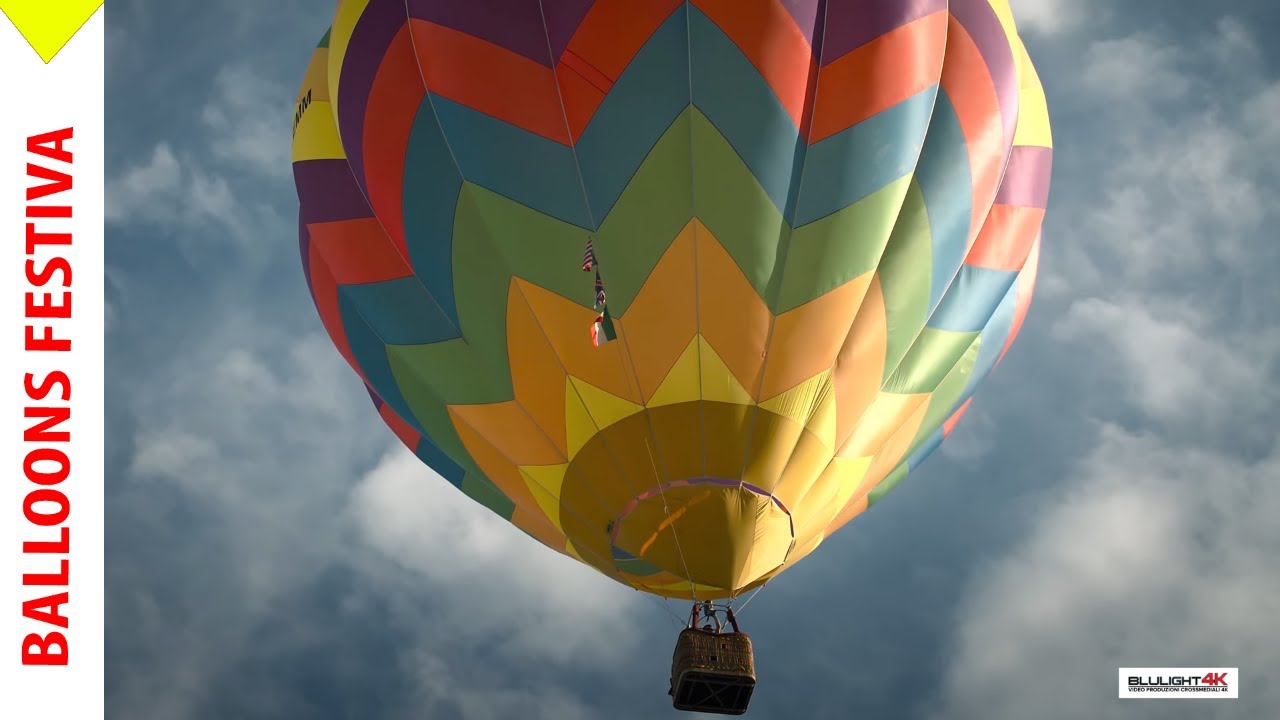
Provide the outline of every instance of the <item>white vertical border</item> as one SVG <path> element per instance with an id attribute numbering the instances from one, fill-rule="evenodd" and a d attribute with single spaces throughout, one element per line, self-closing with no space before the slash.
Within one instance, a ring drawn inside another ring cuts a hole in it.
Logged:
<path id="1" fill-rule="evenodd" d="M 0 672 L 0 717 L 36 720 L 91 720 L 104 715 L 104 11 L 101 7 L 47 65 L 6 18 L 0 17 L 0 218 L 0 405 L 0 447 L 4 455 L 0 464 Z M 57 337 L 72 339 L 70 352 L 29 352 L 25 351 L 26 292 L 35 291 L 37 304 L 48 291 L 60 305 L 62 275 L 57 275 L 43 288 L 31 288 L 26 275 L 26 187 L 45 182 L 27 178 L 28 160 L 73 175 L 73 189 L 35 202 L 73 205 L 72 219 L 34 218 L 40 232 L 72 232 L 72 245 L 39 247 L 31 257 L 39 268 L 55 256 L 66 257 L 72 268 L 72 318 L 33 320 L 38 338 L 48 323 Z M 70 555 L 24 555 L 23 541 L 58 540 L 60 528 L 34 526 L 23 514 L 24 497 L 38 487 L 24 476 L 24 457 L 35 447 L 59 447 L 71 459 L 70 477 L 55 487 L 69 498 Z M 23 416 L 27 405 L 71 405 L 71 419 L 56 428 L 71 432 L 70 442 L 25 443 L 22 432 L 32 423 Z M 27 634 L 59 630 L 69 639 L 69 663 L 64 666 L 23 666 L 22 643 Z M 73 126 L 75 136 L 64 145 L 74 154 L 71 166 L 27 154 L 27 137 Z M 65 630 L 23 617 L 23 601 L 67 591 L 70 602 L 59 609 L 70 621 Z M 38 382 L 55 369 L 65 372 L 71 380 L 71 400 L 62 404 L 57 389 L 43 402 L 28 400 L 24 376 L 31 372 Z M 23 587 L 23 573 L 58 573 L 61 559 L 69 559 L 69 587 Z"/>

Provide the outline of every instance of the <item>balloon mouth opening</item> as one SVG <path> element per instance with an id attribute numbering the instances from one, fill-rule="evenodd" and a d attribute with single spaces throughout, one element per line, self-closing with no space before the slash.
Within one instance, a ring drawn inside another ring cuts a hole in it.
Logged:
<path id="1" fill-rule="evenodd" d="M 767 490 L 738 480 L 721 478 L 696 478 L 666 483 L 649 489 L 633 498 L 612 523 L 610 542 L 614 566 L 643 585 L 646 577 L 665 572 L 704 588 L 699 597 L 709 591 L 730 597 L 780 569 L 795 546 L 795 528 L 789 508 Z"/>

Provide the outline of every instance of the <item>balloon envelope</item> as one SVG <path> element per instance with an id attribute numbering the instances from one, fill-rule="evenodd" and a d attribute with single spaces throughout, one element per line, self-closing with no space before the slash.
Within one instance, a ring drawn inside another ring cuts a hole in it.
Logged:
<path id="1" fill-rule="evenodd" d="M 1005 0 L 342 0 L 307 69 L 295 110 L 293 151 L 303 266 L 318 312 L 335 345 L 367 385 L 380 415 L 405 444 L 444 479 L 548 546 L 639 590 L 674 597 L 726 597 L 760 585 L 810 553 L 829 535 L 882 497 L 943 440 L 1017 333 L 1032 296 L 1052 155 L 1046 99 Z"/>

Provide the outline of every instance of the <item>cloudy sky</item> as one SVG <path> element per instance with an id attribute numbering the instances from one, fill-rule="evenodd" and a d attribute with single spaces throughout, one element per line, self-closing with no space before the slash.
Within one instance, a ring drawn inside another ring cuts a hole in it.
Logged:
<path id="1" fill-rule="evenodd" d="M 761 682 L 750 717 L 928 720 L 1198 718 L 1257 720 L 1280 710 L 1280 401 L 1280 282 L 1280 163 L 1280 4 L 1267 0 L 1213 4 L 1186 0 L 1014 0 L 1049 97 L 1057 150 L 1038 295 L 1019 339 L 944 448 L 890 496 L 754 600 L 742 616 L 756 643 Z M 549 552 L 432 476 L 392 438 L 318 324 L 299 269 L 288 138 L 294 93 L 312 47 L 329 22 L 332 3 L 297 0 L 151 3 L 117 0 L 108 15 L 107 478 L 107 713 L 123 720 L 221 720 L 258 718 L 636 720 L 673 716 L 665 688 L 675 627 L 666 608 Z M 1240 700 L 1229 702 L 1116 700 L 1117 666 L 1240 666 Z"/>

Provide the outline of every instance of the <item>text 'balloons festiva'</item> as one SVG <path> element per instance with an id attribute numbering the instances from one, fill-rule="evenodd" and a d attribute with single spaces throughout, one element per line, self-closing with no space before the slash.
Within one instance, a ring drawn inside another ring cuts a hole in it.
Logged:
<path id="1" fill-rule="evenodd" d="M 331 29 L 315 49 L 296 103 L 293 147 L 303 265 L 318 312 L 333 342 L 366 384 L 381 416 L 400 439 L 445 480 L 541 542 L 641 591 L 672 597 L 729 598 L 773 578 L 886 493 L 943 441 L 1018 332 L 1032 295 L 1051 168 L 1051 139 L 1045 95 L 1004 0 L 340 0 Z"/>

